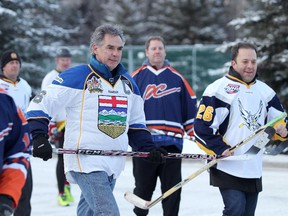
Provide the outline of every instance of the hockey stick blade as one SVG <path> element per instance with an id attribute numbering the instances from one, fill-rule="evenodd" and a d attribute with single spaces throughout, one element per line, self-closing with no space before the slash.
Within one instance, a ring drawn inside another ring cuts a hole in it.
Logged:
<path id="1" fill-rule="evenodd" d="M 256 155 L 267 145 L 274 135 L 276 131 L 275 130 L 272 126 L 267 126 L 269 127 L 265 128 L 264 133 L 258 138 L 257 142 L 248 149 L 244 154 L 240 155 L 232 156 L 224 158 L 222 159 L 225 160 L 248 160 L 252 158 L 252 157 Z"/>
<path id="2" fill-rule="evenodd" d="M 266 136 L 261 136 L 257 142 L 257 143 L 252 146 L 251 147 L 245 154 L 251 155 L 255 155 L 259 153 L 266 145 L 272 138 L 274 135 L 276 131 L 275 130 L 273 127 L 269 126 L 264 131 Z"/>
<path id="3" fill-rule="evenodd" d="M 150 209 L 148 208 L 150 201 L 147 201 L 134 194 L 130 192 L 125 192 L 124 196 L 127 201 L 131 203 L 135 206 L 145 210 Z"/>
<path id="4" fill-rule="evenodd" d="M 278 144 L 271 146 L 267 147 L 265 151 L 265 154 L 269 155 L 273 155 L 274 156 L 280 154 L 287 148 L 288 148 L 288 140 L 281 142 L 277 145 Z"/>
<path id="5" fill-rule="evenodd" d="M 185 179 L 174 186 L 164 193 L 159 197 L 153 201 L 147 201 L 143 199 L 132 193 L 128 192 L 125 193 L 124 196 L 128 202 L 132 203 L 133 205 L 143 209 L 149 209 L 182 187 L 190 181 L 195 178 L 208 169 L 216 164 L 221 158 L 217 159 L 215 159 L 211 161 L 193 173 Z M 253 146 L 259 148 L 259 146 L 264 146 L 268 143 L 263 144 L 263 140 L 262 137 L 264 136 L 269 137 L 273 137 L 271 136 L 272 132 L 271 129 L 267 129 L 268 127 L 272 126 L 279 121 L 286 117 L 287 115 L 286 113 L 282 113 L 281 115 L 266 124 L 255 131 L 250 135 L 234 146 L 230 148 L 230 151 L 233 152 L 250 141 L 258 135 L 260 135 L 260 136 L 255 142 Z M 266 128 L 269 134 L 267 135 L 265 130 Z M 271 140 L 267 139 L 266 139 L 267 142 Z"/>

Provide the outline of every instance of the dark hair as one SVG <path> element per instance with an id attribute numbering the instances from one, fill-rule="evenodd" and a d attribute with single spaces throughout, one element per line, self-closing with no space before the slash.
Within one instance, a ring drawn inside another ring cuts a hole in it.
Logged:
<path id="1" fill-rule="evenodd" d="M 165 43 L 164 39 L 160 36 L 150 36 L 146 42 L 145 45 L 145 47 L 146 51 L 149 47 L 151 41 L 153 40 L 157 40 L 162 42 L 165 48 Z"/>
<path id="2" fill-rule="evenodd" d="M 99 45 L 101 45 L 106 34 L 112 35 L 115 36 L 119 36 L 124 43 L 125 43 L 125 39 L 123 33 L 123 32 L 120 26 L 117 25 L 105 24 L 96 28 L 92 35 L 91 34 L 90 43 L 90 50 L 92 54 L 93 52 L 93 46 L 94 44 Z"/>
<path id="3" fill-rule="evenodd" d="M 248 49 L 252 49 L 255 50 L 257 56 L 257 49 L 255 45 L 251 43 L 247 42 L 241 42 L 239 43 L 238 43 L 231 48 L 231 60 L 235 60 L 237 58 L 238 54 L 240 48 Z"/>

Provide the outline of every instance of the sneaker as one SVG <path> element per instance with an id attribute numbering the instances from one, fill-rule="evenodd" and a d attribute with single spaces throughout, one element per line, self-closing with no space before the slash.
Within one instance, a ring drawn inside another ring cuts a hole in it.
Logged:
<path id="1" fill-rule="evenodd" d="M 69 201 L 68 203 L 67 198 L 65 194 L 59 194 L 57 197 L 57 201 L 59 206 L 69 206 Z"/>
<path id="2" fill-rule="evenodd" d="M 70 185 L 67 185 L 67 183 L 64 187 L 64 192 L 66 196 L 66 200 L 70 203 L 74 202 L 74 199 L 71 193 Z"/>

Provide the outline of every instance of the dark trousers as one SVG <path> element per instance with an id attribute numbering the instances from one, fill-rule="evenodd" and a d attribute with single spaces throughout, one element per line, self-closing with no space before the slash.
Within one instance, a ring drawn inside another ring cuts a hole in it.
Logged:
<path id="1" fill-rule="evenodd" d="M 58 159 L 56 167 L 56 175 L 58 188 L 58 192 L 60 193 L 64 193 L 64 187 L 66 182 L 67 182 L 64 169 L 64 163 L 63 154 L 58 154 Z M 64 140 L 64 136 L 65 135 L 61 136 L 57 144 L 58 144 L 57 148 L 63 148 Z"/>
<path id="2" fill-rule="evenodd" d="M 146 200 L 150 201 L 151 199 L 157 183 L 157 178 L 159 177 L 161 184 L 161 188 L 162 194 L 181 181 L 181 159 L 167 159 L 165 164 L 154 164 L 144 158 L 133 158 L 133 173 L 135 180 L 135 185 L 134 194 Z M 179 211 L 181 189 L 180 189 L 171 195 L 166 198 L 162 201 L 163 215 L 166 216 L 177 216 Z M 148 214 L 148 210 L 144 210 L 137 207 L 134 207 L 134 213 L 138 216 L 144 216 Z"/>
<path id="3" fill-rule="evenodd" d="M 14 213 L 14 216 L 30 216 L 31 214 L 31 204 L 30 202 L 32 194 L 33 184 L 32 173 L 31 164 L 30 162 L 29 168 L 27 171 L 27 176 L 25 184 L 23 188 L 22 189 L 22 193 L 17 207 Z"/>
<path id="4" fill-rule="evenodd" d="M 241 190 L 226 189 L 220 188 L 220 193 L 221 193 L 224 204 L 223 216 L 254 216 L 258 199 L 258 192 L 251 193 L 247 192 L 239 191 Z"/>

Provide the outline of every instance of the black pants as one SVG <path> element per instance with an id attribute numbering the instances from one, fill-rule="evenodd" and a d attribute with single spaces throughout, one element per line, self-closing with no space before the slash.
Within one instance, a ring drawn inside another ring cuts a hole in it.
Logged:
<path id="1" fill-rule="evenodd" d="M 32 194 L 33 184 L 32 173 L 31 164 L 30 162 L 29 168 L 27 171 L 27 176 L 25 184 L 23 188 L 22 189 L 22 193 L 17 207 L 14 213 L 14 216 L 30 216 L 31 214 L 31 204 L 30 202 Z"/>
<path id="2" fill-rule="evenodd" d="M 142 158 L 133 158 L 133 173 L 135 180 L 135 185 L 134 194 L 146 200 L 150 201 L 153 193 L 155 189 L 158 177 L 160 178 L 162 194 L 181 181 L 181 159 L 167 159 L 165 164 L 154 164 L 146 159 Z M 162 201 L 163 215 L 166 216 L 177 216 L 179 211 L 181 189 L 180 189 L 171 195 L 166 198 Z M 148 210 L 144 210 L 137 207 L 134 207 L 134 213 L 138 216 L 145 216 L 148 214 Z"/>
<path id="3" fill-rule="evenodd" d="M 66 182 L 67 182 L 64 169 L 64 163 L 63 154 L 58 154 L 58 160 L 56 166 L 56 175 L 58 188 L 58 192 L 60 193 L 64 193 L 64 187 Z M 63 130 L 63 134 L 59 139 L 57 148 L 63 148 L 64 140 L 64 132 Z"/>

